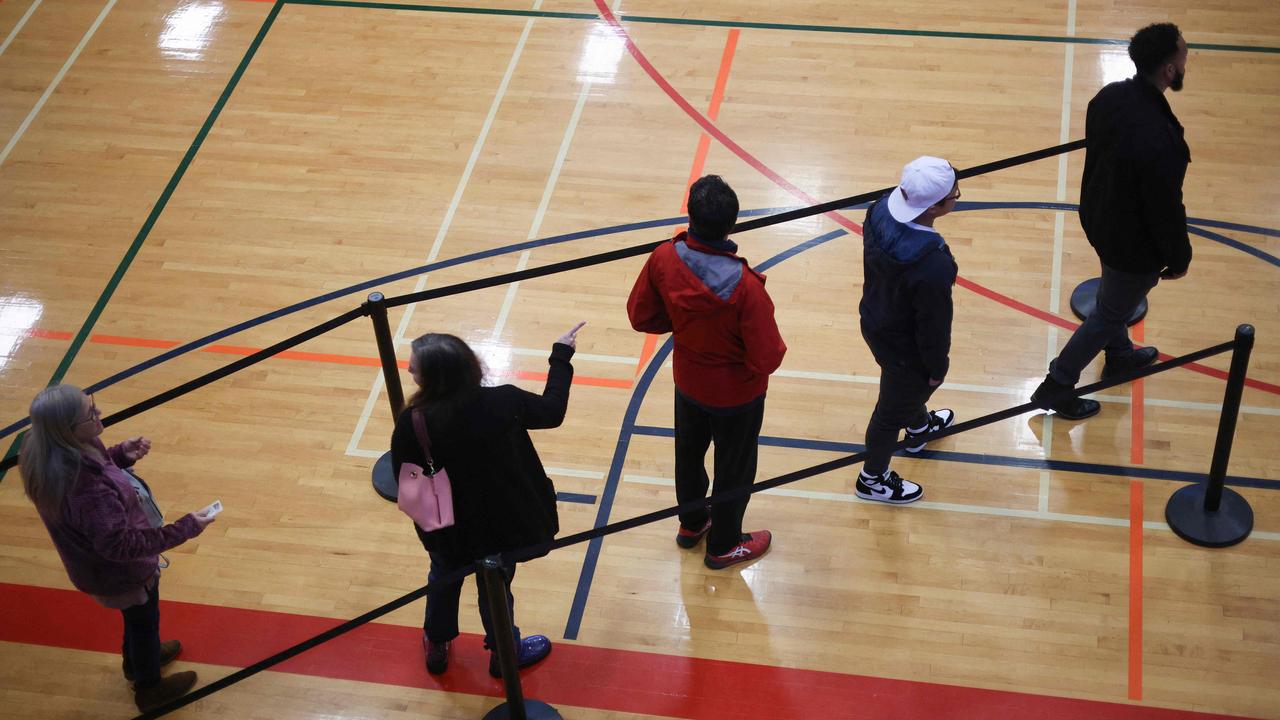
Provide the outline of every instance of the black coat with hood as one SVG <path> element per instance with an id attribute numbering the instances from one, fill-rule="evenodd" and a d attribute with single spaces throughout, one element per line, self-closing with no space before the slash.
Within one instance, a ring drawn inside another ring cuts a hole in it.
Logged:
<path id="1" fill-rule="evenodd" d="M 953 309 L 951 292 L 959 269 L 942 236 L 934 231 L 899 222 L 892 217 L 885 202 L 877 201 L 868 211 L 864 225 L 863 294 L 859 307 L 862 333 L 880 366 L 910 370 L 919 375 L 941 381 L 948 371 Z"/>

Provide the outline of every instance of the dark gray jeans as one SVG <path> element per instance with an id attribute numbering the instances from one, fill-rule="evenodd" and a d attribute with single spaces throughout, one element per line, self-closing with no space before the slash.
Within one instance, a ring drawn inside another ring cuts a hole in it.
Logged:
<path id="1" fill-rule="evenodd" d="M 1122 358 L 1133 352 L 1134 348 L 1127 331 L 1127 321 L 1135 309 L 1159 281 L 1159 273 L 1132 273 L 1115 270 L 1103 264 L 1101 268 L 1101 283 L 1097 294 L 1095 310 L 1073 334 L 1057 357 L 1049 365 L 1049 375 L 1053 380 L 1067 386 L 1075 386 L 1084 368 L 1104 349 L 1108 358 Z"/>

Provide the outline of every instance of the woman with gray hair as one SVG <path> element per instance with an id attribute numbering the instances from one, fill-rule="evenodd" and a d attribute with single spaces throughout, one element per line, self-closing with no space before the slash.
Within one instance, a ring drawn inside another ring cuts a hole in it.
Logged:
<path id="1" fill-rule="evenodd" d="M 201 512 L 188 514 L 173 523 L 153 528 L 137 490 L 124 470 L 149 453 L 150 441 L 140 436 L 108 448 L 100 440 L 103 427 L 94 399 L 72 385 L 55 385 L 40 391 L 30 406 L 31 427 L 24 438 L 18 462 L 26 493 L 37 508 L 73 584 L 105 607 L 121 610 L 124 619 L 123 674 L 133 685 L 137 707 L 144 712 L 185 694 L 196 683 L 196 672 L 178 672 L 162 679 L 159 670 L 181 652 L 179 641 L 160 642 L 158 596 L 159 554 L 199 535 L 214 518 Z"/>

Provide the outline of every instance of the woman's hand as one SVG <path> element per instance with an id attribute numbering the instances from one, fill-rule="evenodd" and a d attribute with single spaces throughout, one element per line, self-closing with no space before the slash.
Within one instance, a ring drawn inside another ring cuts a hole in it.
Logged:
<path id="1" fill-rule="evenodd" d="M 121 443 L 121 448 L 126 458 L 131 462 L 137 462 L 148 454 L 152 443 L 144 437 L 137 437 Z"/>
<path id="2" fill-rule="evenodd" d="M 576 349 L 576 336 L 578 332 L 586 323 L 586 321 L 580 321 L 571 329 L 563 335 L 558 338 L 556 342 L 570 346 L 572 348 Z"/>
<path id="3" fill-rule="evenodd" d="M 207 515 L 202 510 L 190 513 L 196 522 L 198 527 L 201 532 L 216 519 L 214 515 L 211 514 Z"/>

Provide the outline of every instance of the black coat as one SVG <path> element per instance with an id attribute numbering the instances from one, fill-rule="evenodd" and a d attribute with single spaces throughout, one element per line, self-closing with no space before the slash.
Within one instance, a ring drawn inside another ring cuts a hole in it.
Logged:
<path id="1" fill-rule="evenodd" d="M 558 343 L 553 346 L 547 380 L 542 396 L 510 385 L 478 388 L 450 411 L 429 406 L 423 408 L 436 468 L 445 468 L 452 484 L 455 525 L 428 534 L 415 526 L 426 550 L 463 558 L 477 558 L 552 540 L 559 529 L 554 485 L 547 476 L 527 430 L 559 427 L 565 416 L 573 371 L 570 361 L 575 349 Z M 426 467 L 425 457 L 413 429 L 411 408 L 406 408 L 397 419 L 391 446 L 393 470 L 398 479 L 401 464 L 406 461 Z"/>
<path id="2" fill-rule="evenodd" d="M 1139 273 L 1154 273 L 1166 268 L 1175 273 L 1186 272 L 1192 256 L 1181 189 L 1190 157 L 1183 130 L 1160 89 L 1140 77 L 1108 84 L 1089 103 L 1086 122 L 1086 156 L 1081 189 L 1080 222 L 1103 264 L 1117 270 Z"/>

